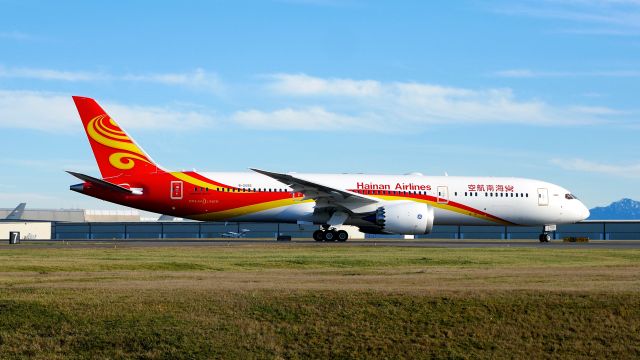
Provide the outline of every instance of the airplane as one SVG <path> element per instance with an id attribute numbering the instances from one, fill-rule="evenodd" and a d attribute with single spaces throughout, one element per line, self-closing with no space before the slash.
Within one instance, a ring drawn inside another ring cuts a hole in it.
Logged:
<path id="1" fill-rule="evenodd" d="M 238 232 L 229 231 L 227 232 L 221 233 L 221 237 L 226 238 L 239 238 L 246 237 L 247 233 L 251 231 L 248 229 L 240 229 L 240 231 Z"/>
<path id="2" fill-rule="evenodd" d="M 312 234 L 315 241 L 347 241 L 348 233 L 335 227 L 342 225 L 357 226 L 362 233 L 412 235 L 427 234 L 437 225 L 538 226 L 542 228 L 539 238 L 540 242 L 549 242 L 556 225 L 580 222 L 590 216 L 587 207 L 567 189 L 551 183 L 537 180 L 511 177 L 445 176 L 426 176 L 418 173 L 406 175 L 284 173 L 252 168 L 250 172 L 217 172 L 171 171 L 159 166 L 92 98 L 73 96 L 74 101 L 101 174 L 101 178 L 67 171 L 84 182 L 70 186 L 70 190 L 110 202 L 152 212 L 201 221 L 264 222 L 313 224 L 321 226 Z"/>
<path id="3" fill-rule="evenodd" d="M 15 209 L 4 218 L 4 220 L 19 220 L 21 219 L 23 214 L 26 207 L 26 203 L 20 203 Z"/>
<path id="4" fill-rule="evenodd" d="M 176 221 L 176 217 L 169 215 L 161 215 L 158 219 L 157 221 L 160 222 L 171 222 Z"/>

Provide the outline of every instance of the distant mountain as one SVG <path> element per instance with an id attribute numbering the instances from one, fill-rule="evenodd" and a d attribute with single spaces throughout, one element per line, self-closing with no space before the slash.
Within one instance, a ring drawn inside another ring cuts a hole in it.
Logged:
<path id="1" fill-rule="evenodd" d="M 588 220 L 640 220 L 640 202 L 627 198 L 611 203 L 609 206 L 603 207 L 596 207 L 590 210 L 591 215 Z"/>

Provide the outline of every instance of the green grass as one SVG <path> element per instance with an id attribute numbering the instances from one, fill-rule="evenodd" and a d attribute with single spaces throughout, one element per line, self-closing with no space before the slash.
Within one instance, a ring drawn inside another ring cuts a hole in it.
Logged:
<path id="1" fill-rule="evenodd" d="M 640 301 L 637 295 L 576 295 L 525 293 L 461 296 L 451 295 L 417 296 L 363 292 L 236 292 L 210 293 L 206 292 L 118 291 L 117 295 L 91 289 L 81 295 L 66 291 L 44 292 L 13 292 L 12 299 L 0 300 L 0 352 L 4 357 L 153 358 L 341 358 L 467 358 L 514 357 L 518 358 L 555 357 L 591 357 L 630 358 L 640 356 L 638 329 Z"/>
<path id="2" fill-rule="evenodd" d="M 577 249 L 453 249 L 282 245 L 268 246 L 137 248 L 13 248 L 0 251 L 0 359 L 10 358 L 226 358 L 237 359 L 266 358 L 373 358 L 640 358 L 640 252 L 635 250 Z"/>

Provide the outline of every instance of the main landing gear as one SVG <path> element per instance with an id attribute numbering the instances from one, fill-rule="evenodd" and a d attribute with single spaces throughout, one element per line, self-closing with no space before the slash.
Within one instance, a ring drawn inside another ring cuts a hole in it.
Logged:
<path id="1" fill-rule="evenodd" d="M 318 242 L 324 241 L 329 242 L 337 241 L 342 242 L 347 241 L 348 237 L 348 233 L 343 230 L 329 229 L 323 227 L 323 230 L 318 230 L 314 231 L 313 235 L 313 239 Z"/>

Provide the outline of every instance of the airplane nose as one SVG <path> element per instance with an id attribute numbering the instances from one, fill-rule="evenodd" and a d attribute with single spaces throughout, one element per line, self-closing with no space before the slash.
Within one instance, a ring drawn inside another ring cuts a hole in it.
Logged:
<path id="1" fill-rule="evenodd" d="M 586 219 L 590 216 L 590 212 L 588 208 L 582 203 L 580 203 L 580 207 L 578 211 L 579 217 L 578 221 L 581 221 Z"/>

